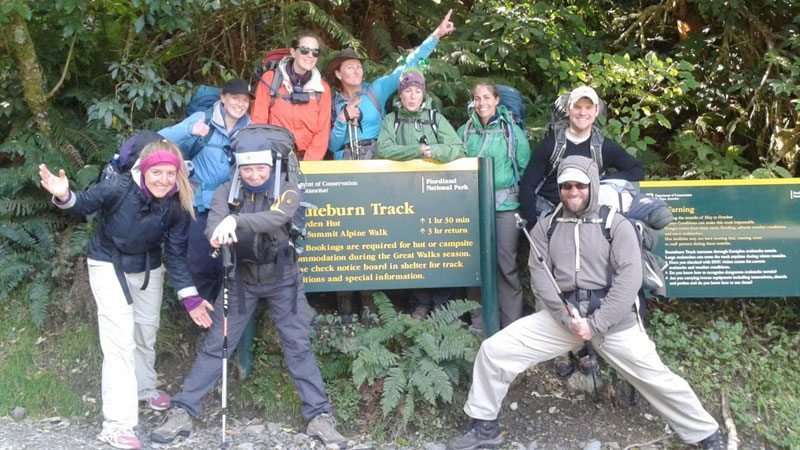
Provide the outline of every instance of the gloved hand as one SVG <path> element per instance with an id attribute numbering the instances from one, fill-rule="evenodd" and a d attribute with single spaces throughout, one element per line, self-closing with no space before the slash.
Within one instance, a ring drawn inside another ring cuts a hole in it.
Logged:
<path id="1" fill-rule="evenodd" d="M 219 245 L 227 245 L 233 242 L 237 242 L 237 237 L 235 232 L 236 228 L 236 221 L 233 215 L 227 215 L 217 226 L 212 234 L 211 240 L 211 244 L 213 247 L 215 243 Z"/>

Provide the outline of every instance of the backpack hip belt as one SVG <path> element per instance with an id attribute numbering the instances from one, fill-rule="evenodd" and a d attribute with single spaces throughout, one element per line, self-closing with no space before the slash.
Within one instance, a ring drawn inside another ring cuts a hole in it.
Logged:
<path id="1" fill-rule="evenodd" d="M 566 299 L 570 304 L 576 307 L 580 313 L 582 317 L 588 317 L 601 306 L 602 301 L 607 294 L 609 289 L 598 289 L 594 290 L 582 289 L 575 289 L 577 290 L 563 292 Z"/>

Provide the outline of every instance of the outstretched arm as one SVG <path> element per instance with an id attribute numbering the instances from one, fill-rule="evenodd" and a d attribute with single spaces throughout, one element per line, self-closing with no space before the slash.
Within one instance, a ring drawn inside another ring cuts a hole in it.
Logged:
<path id="1" fill-rule="evenodd" d="M 69 182 L 63 169 L 59 169 L 59 176 L 55 176 L 47 167 L 45 164 L 39 164 L 39 174 L 42 187 L 61 202 L 66 202 L 70 196 Z"/>

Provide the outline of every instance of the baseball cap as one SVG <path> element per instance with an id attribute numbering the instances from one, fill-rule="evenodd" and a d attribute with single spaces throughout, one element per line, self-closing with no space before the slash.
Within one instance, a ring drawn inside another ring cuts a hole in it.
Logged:
<path id="1" fill-rule="evenodd" d="M 562 171 L 559 175 L 556 182 L 560 185 L 566 182 L 570 181 L 585 184 L 590 184 L 590 179 L 587 174 L 580 170 L 576 168 L 572 167 L 568 167 Z"/>
<path id="2" fill-rule="evenodd" d="M 585 85 L 574 89 L 571 93 L 569 99 L 568 103 L 568 107 L 571 108 L 582 98 L 587 98 L 592 101 L 595 106 L 599 105 L 599 98 L 595 90 L 591 87 Z"/>
<path id="3" fill-rule="evenodd" d="M 228 94 L 237 95 L 241 94 L 248 95 L 251 97 L 254 97 L 250 90 L 249 84 L 245 81 L 241 79 L 231 79 L 223 85 L 222 94 Z"/>

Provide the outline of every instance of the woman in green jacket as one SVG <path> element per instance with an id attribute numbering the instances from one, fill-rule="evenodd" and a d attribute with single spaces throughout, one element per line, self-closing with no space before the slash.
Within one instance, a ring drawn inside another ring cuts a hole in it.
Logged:
<path id="1" fill-rule="evenodd" d="M 395 110 L 384 118 L 378 140 L 377 158 L 404 161 L 422 158 L 427 158 L 446 163 L 465 156 L 465 149 L 455 130 L 443 116 L 431 106 L 431 100 L 425 97 L 425 80 L 421 72 L 413 69 L 405 72 L 401 77 L 398 90 L 398 100 L 394 101 Z"/>
<path id="2" fill-rule="evenodd" d="M 412 69 L 405 72 L 400 79 L 398 91 L 398 99 L 395 103 L 395 111 L 387 115 L 382 123 L 377 145 L 377 158 L 405 161 L 422 158 L 426 158 L 446 163 L 465 156 L 465 149 L 454 129 L 444 117 L 432 108 L 430 100 L 425 97 L 425 79 L 420 71 Z M 412 291 L 414 299 L 412 317 L 421 320 L 426 318 L 431 308 L 446 303 L 453 293 L 451 288 L 436 288 L 434 289 L 416 289 Z"/>
<path id="3" fill-rule="evenodd" d="M 519 207 L 518 186 L 520 178 L 530 159 L 531 153 L 529 144 L 523 130 L 515 125 L 509 112 L 504 106 L 499 104 L 500 98 L 494 83 L 487 79 L 478 83 L 473 89 L 473 106 L 468 122 L 459 128 L 458 133 L 465 145 L 468 157 L 489 157 L 493 158 L 496 220 L 496 248 L 498 264 L 498 283 L 497 296 L 500 308 L 500 326 L 504 327 L 522 316 L 522 290 L 518 275 L 516 260 L 516 249 L 520 231 L 516 227 L 515 214 Z M 477 301 L 477 288 L 469 288 L 468 297 Z M 473 324 L 477 325 L 480 319 L 480 314 L 473 314 Z"/>

